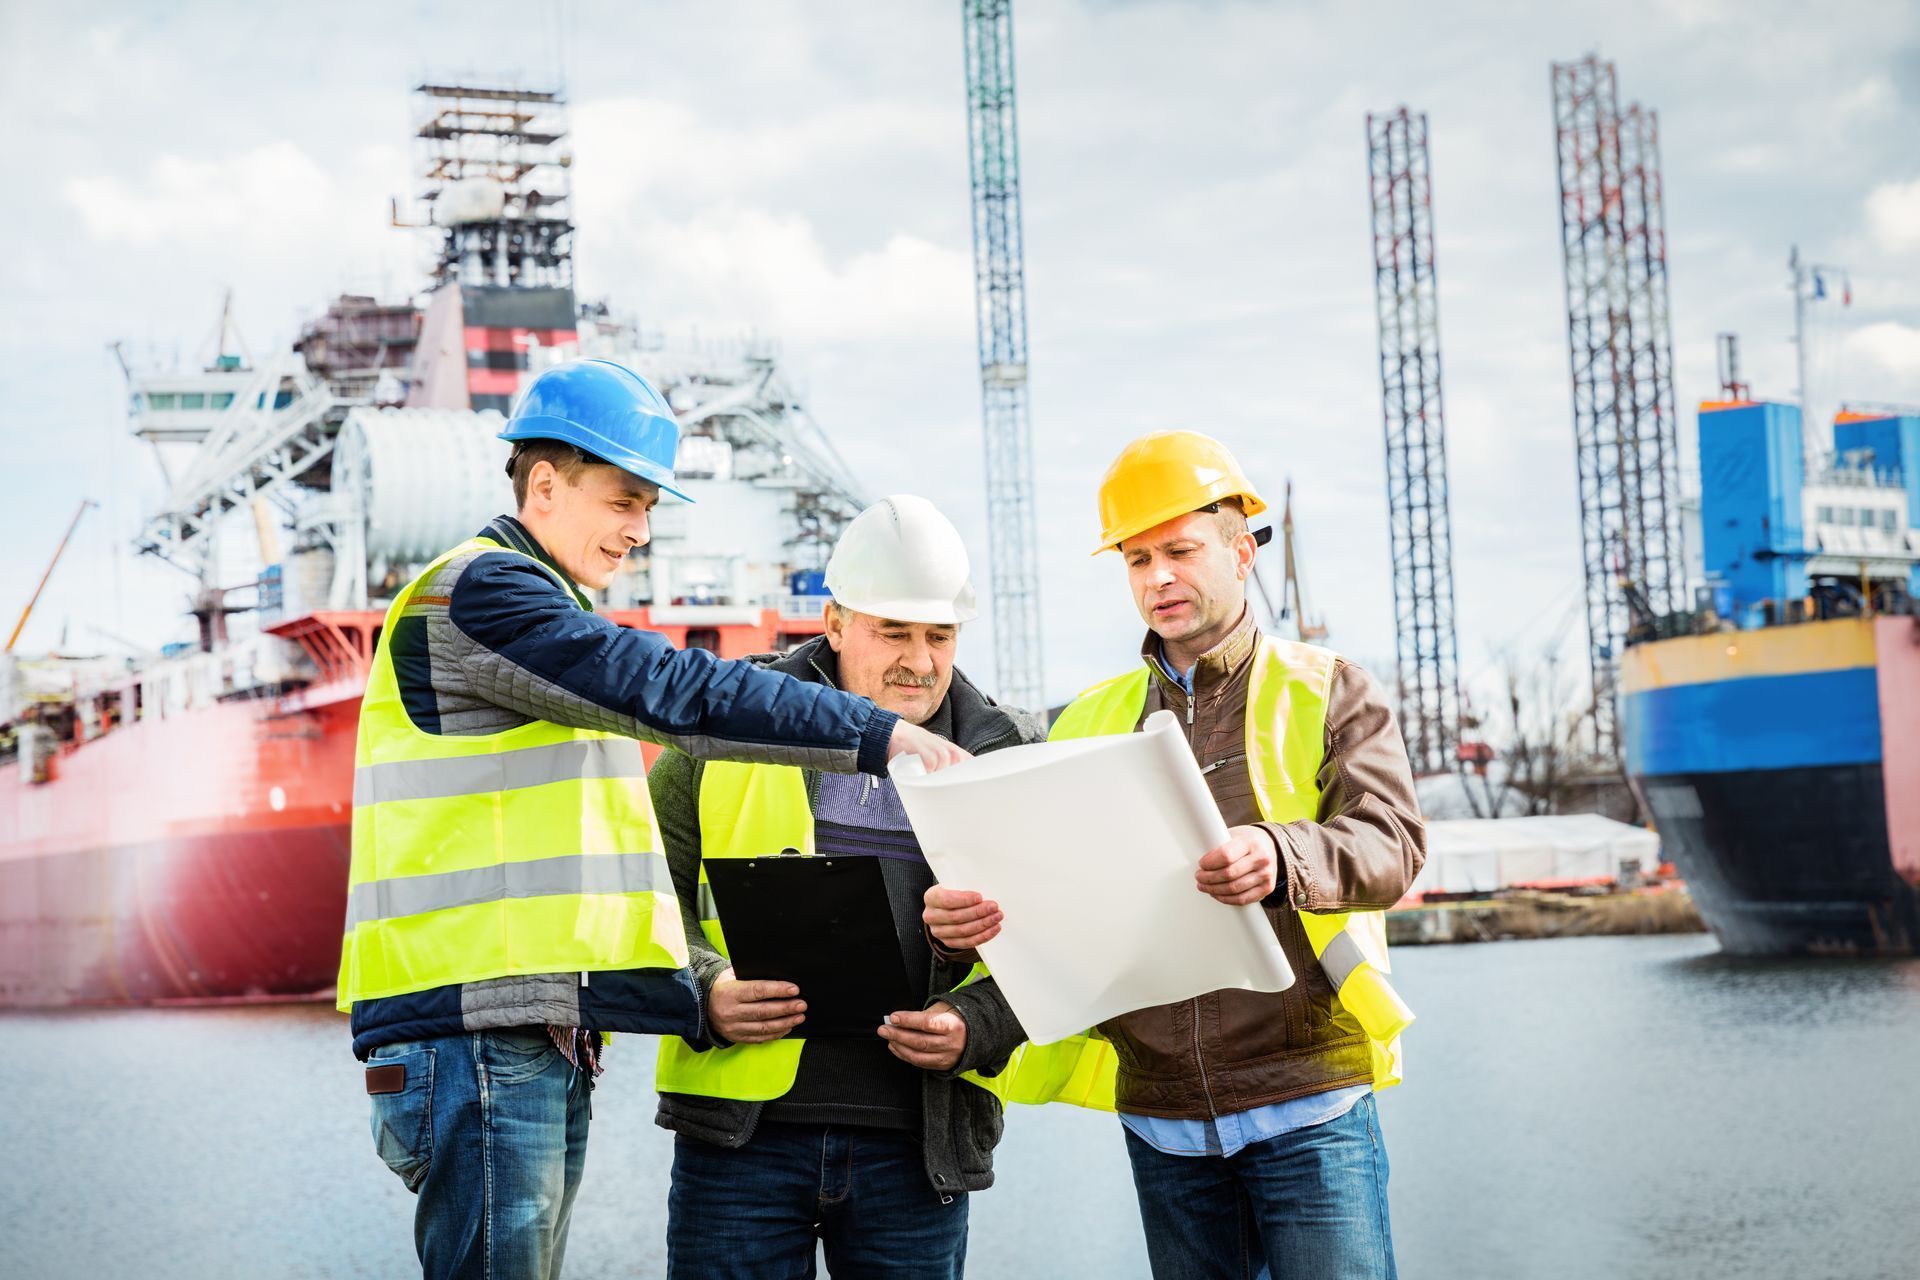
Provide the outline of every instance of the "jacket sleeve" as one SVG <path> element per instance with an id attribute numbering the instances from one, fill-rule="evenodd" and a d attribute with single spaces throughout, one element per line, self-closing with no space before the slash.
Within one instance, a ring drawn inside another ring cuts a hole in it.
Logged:
<path id="1" fill-rule="evenodd" d="M 714 1035 L 705 1020 L 714 981 L 730 966 L 727 958 L 715 949 L 700 926 L 698 904 L 701 851 L 698 800 L 702 764 L 679 750 L 669 748 L 658 757 L 648 775 L 648 787 L 657 818 L 688 946 L 689 969 L 701 988 L 702 1032 L 708 1043 L 727 1043 Z"/>
<path id="2" fill-rule="evenodd" d="M 988 977 L 949 992 L 939 998 L 951 1004 L 967 1025 L 967 1040 L 959 1061 L 950 1071 L 938 1074 L 954 1076 L 966 1071 L 976 1071 L 990 1077 L 999 1074 L 1013 1052 L 1027 1037 L 994 979 Z"/>
<path id="3" fill-rule="evenodd" d="M 1359 667 L 1342 661 L 1336 666 L 1328 701 L 1326 748 L 1318 779 L 1320 802 L 1316 820 L 1284 824 L 1260 823 L 1279 847 L 1280 884 L 1263 905 L 1314 911 L 1387 909 L 1407 892 L 1425 859 L 1425 834 L 1404 742 L 1383 689 Z"/>
<path id="4" fill-rule="evenodd" d="M 834 772 L 884 775 L 888 743 L 898 717 L 859 697 L 737 661 L 724 661 L 703 650 L 680 650 L 656 633 L 626 628 L 581 608 L 543 568 L 519 556 L 491 552 L 473 558 L 450 595 L 449 618 L 460 650 L 451 656 L 463 665 L 482 696 L 523 715 L 575 727 L 614 733 L 677 748 L 695 758 L 792 765 Z"/>

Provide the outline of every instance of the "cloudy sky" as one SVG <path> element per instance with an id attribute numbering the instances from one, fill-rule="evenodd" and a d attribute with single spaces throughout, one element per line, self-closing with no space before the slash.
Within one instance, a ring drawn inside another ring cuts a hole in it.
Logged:
<path id="1" fill-rule="evenodd" d="M 1017 45 L 1047 687 L 1053 701 L 1128 661 L 1139 632 L 1114 558 L 1090 559 L 1097 477 L 1123 442 L 1144 430 L 1193 426 L 1228 441 L 1272 497 L 1292 478 L 1308 588 L 1338 647 L 1387 674 L 1393 640 L 1363 117 L 1405 103 L 1430 114 L 1462 666 L 1483 680 L 1501 648 L 1537 654 L 1577 601 L 1580 567 L 1548 66 L 1596 49 L 1619 64 L 1622 93 L 1661 111 L 1680 405 L 1714 393 L 1713 335 L 1738 330 L 1748 376 L 1762 394 L 1793 394 L 1788 246 L 1851 270 L 1853 307 L 1819 315 L 1810 352 L 1824 397 L 1920 401 L 1920 6 L 1853 0 L 1819 6 L 1763 0 L 1321 5 L 1017 0 Z M 387 197 L 408 190 L 409 88 L 427 75 L 565 77 L 574 105 L 579 286 L 669 332 L 771 336 L 868 490 L 920 492 L 947 508 L 985 561 L 959 8 L 954 2 L 413 3 L 86 5 L 0 0 L 0 99 L 16 124 L 14 178 L 0 207 L 1 606 L 9 629 L 79 499 L 100 499 L 21 643 L 27 651 L 176 638 L 185 583 L 175 571 L 120 553 L 159 487 L 152 461 L 127 438 L 109 342 L 154 362 L 203 355 L 227 285 L 254 350 L 282 343 L 335 292 L 414 290 L 424 245 L 387 226 Z M 983 624 L 966 637 L 962 662 L 990 677 L 991 637 Z"/>

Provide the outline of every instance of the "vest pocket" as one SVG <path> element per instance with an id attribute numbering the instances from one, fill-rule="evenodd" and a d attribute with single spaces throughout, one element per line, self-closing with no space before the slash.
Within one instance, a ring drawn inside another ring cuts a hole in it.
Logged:
<path id="1" fill-rule="evenodd" d="M 367 1065 L 402 1066 L 406 1073 L 405 1086 L 398 1092 L 371 1095 L 370 1127 L 378 1155 L 411 1191 L 417 1192 L 429 1172 L 433 1148 L 432 1111 L 435 1052 L 430 1046 L 396 1053 L 397 1045 L 375 1050 Z"/>

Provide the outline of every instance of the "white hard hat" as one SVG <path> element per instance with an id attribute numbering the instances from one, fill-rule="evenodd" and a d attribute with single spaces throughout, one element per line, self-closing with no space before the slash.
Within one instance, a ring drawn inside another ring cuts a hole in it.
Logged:
<path id="1" fill-rule="evenodd" d="M 975 619 L 977 612 L 967 552 L 958 531 L 932 503 L 918 496 L 902 494 L 884 498 L 860 513 L 844 530 L 825 569 L 825 584 L 836 602 L 857 612 L 900 621 L 955 625 Z"/>

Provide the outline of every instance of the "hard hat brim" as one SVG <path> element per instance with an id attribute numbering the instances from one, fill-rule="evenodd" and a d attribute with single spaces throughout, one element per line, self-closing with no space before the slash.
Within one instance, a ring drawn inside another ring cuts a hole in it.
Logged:
<path id="1" fill-rule="evenodd" d="M 536 416 L 516 419 L 496 437 L 503 440 L 553 439 L 573 445 L 689 503 L 697 501 L 673 484 L 675 477 L 672 470 L 629 450 L 577 423 L 557 417 Z"/>
<path id="2" fill-rule="evenodd" d="M 1171 508 L 1151 513 L 1126 527 L 1106 531 L 1106 540 L 1089 554 L 1096 556 L 1108 551 L 1117 551 L 1120 543 L 1129 538 L 1185 515 L 1203 510 L 1207 506 L 1231 498 L 1237 498 L 1241 501 L 1243 514 L 1250 519 L 1264 513 L 1269 505 L 1255 493 L 1244 489 L 1212 498 L 1196 506 L 1187 506 L 1184 501 L 1173 503 Z"/>
<path id="3" fill-rule="evenodd" d="M 890 621 L 957 626 L 974 620 L 978 615 L 978 609 L 970 604 L 963 607 L 952 600 L 900 599 L 855 602 L 835 596 L 834 600 L 845 609 Z"/>

